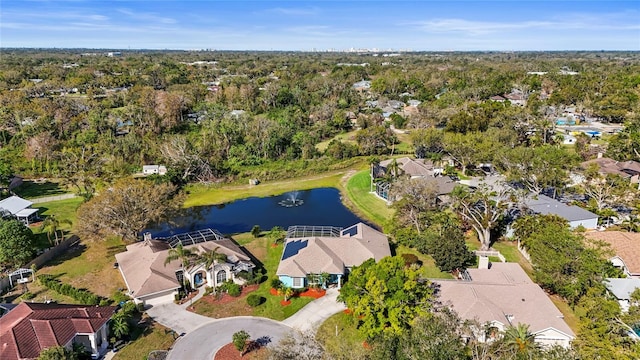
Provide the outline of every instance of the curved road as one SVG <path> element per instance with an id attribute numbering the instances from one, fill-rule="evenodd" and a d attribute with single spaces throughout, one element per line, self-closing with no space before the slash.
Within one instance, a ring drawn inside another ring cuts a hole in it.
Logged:
<path id="1" fill-rule="evenodd" d="M 257 317 L 234 317 L 211 321 L 195 329 L 186 335 L 176 341 L 168 355 L 167 360 L 212 360 L 216 352 L 223 346 L 231 342 L 233 334 L 241 330 L 245 330 L 251 335 L 251 339 L 255 340 L 266 336 L 272 343 L 276 343 L 293 329 L 279 322 L 269 319 Z"/>

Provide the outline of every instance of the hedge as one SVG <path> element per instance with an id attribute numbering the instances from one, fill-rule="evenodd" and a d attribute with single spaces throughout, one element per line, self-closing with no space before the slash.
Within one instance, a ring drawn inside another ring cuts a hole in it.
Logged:
<path id="1" fill-rule="evenodd" d="M 105 305 L 109 304 L 109 300 L 101 297 L 85 289 L 79 289 L 64 283 L 50 275 L 46 274 L 38 276 L 40 283 L 49 289 L 57 292 L 63 295 L 68 296 L 76 300 L 85 305 Z"/>

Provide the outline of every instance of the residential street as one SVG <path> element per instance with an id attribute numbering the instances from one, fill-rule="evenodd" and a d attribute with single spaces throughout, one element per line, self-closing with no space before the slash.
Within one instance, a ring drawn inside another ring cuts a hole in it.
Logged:
<path id="1" fill-rule="evenodd" d="M 244 330 L 248 332 L 254 340 L 267 336 L 270 342 L 276 343 L 291 330 L 291 328 L 279 322 L 270 319 L 254 317 L 236 317 L 216 320 L 210 319 L 208 323 L 198 328 L 193 330 L 183 337 L 178 339 L 169 353 L 167 360 L 211 360 L 217 351 L 223 346 L 232 341 L 232 336 L 236 331 Z"/>

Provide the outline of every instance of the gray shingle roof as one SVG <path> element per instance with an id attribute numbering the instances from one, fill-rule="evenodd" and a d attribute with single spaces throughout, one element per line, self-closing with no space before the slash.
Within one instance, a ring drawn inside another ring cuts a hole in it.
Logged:
<path id="1" fill-rule="evenodd" d="M 575 205 L 569 206 L 544 195 L 537 195 L 537 198 L 530 198 L 525 201 L 526 206 L 532 210 L 533 212 L 545 215 L 550 214 L 557 215 L 569 221 L 585 220 L 588 219 L 598 218 L 599 216 Z"/>
<path id="2" fill-rule="evenodd" d="M 606 278 L 604 283 L 608 290 L 619 300 L 629 300 L 632 293 L 638 288 L 640 288 L 640 279 L 632 278 Z"/>
<path id="3" fill-rule="evenodd" d="M 13 215 L 15 215 L 22 210 L 30 207 L 33 203 L 30 201 L 21 198 L 17 196 L 11 196 L 11 197 L 4 199 L 0 201 L 0 208 L 4 209 L 8 211 Z"/>

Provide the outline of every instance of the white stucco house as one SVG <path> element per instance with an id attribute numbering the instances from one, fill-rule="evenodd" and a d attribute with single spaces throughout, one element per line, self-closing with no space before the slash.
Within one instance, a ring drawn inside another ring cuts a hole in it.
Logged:
<path id="1" fill-rule="evenodd" d="M 131 296 L 136 303 L 143 303 L 146 307 L 174 301 L 175 297 L 182 285 L 184 278 L 194 288 L 202 286 L 216 287 L 229 280 L 243 285 L 246 281 L 237 275 L 242 272 L 251 273 L 255 266 L 248 255 L 234 242 L 215 230 L 206 229 L 177 235 L 167 239 L 151 239 L 150 235 L 145 235 L 145 240 L 127 246 L 127 251 L 115 255 L 119 269 Z M 216 262 L 208 268 L 195 256 L 189 266 L 183 268 L 180 259 L 164 264 L 172 249 L 180 244 L 195 254 L 202 254 L 214 251 L 225 256 L 227 260 L 221 260 Z"/>

